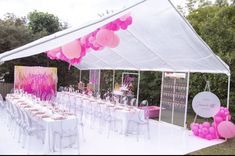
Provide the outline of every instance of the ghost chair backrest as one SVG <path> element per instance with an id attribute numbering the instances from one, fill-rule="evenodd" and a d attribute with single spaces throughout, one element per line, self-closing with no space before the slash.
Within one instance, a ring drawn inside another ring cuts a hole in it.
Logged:
<path id="1" fill-rule="evenodd" d="M 148 106 L 148 101 L 147 100 L 143 100 L 140 104 L 140 106 Z"/>
<path id="2" fill-rule="evenodd" d="M 130 105 L 133 106 L 137 106 L 137 99 L 136 98 L 132 98 L 130 102 Z"/>

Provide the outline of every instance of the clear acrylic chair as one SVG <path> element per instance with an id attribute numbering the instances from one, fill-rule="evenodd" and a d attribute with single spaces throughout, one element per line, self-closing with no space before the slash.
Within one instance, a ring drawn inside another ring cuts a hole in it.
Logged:
<path id="1" fill-rule="evenodd" d="M 91 101 L 87 99 L 83 99 L 83 104 L 85 113 L 84 116 L 85 114 L 85 119 L 88 120 L 89 120 L 90 127 L 92 128 L 92 123 L 93 113 Z"/>
<path id="2" fill-rule="evenodd" d="M 5 106 L 5 103 L 1 94 L 0 95 L 0 114 L 1 112 L 0 120 L 3 120 L 5 118 L 3 117 L 5 114 L 4 110 Z"/>
<path id="3" fill-rule="evenodd" d="M 92 108 L 93 112 L 93 119 L 92 120 L 93 124 L 91 125 L 95 125 L 97 122 L 99 124 L 99 128 L 101 126 L 102 114 L 103 116 L 101 106 L 99 102 L 97 101 L 93 101 L 92 104 L 93 110 Z"/>
<path id="4" fill-rule="evenodd" d="M 29 112 L 27 112 L 23 109 L 21 109 L 22 113 L 24 116 L 25 124 L 24 131 L 23 146 L 24 146 L 26 142 L 27 144 L 27 154 L 29 154 L 31 145 L 31 138 L 34 136 L 36 136 L 41 139 L 42 143 L 44 143 L 45 128 L 42 126 L 40 126 L 31 119 L 28 113 Z"/>
<path id="5" fill-rule="evenodd" d="M 54 131 L 53 136 L 53 149 L 55 152 L 56 141 L 55 141 L 58 137 L 59 141 L 59 151 L 61 155 L 62 153 L 62 148 L 68 148 L 66 147 L 72 148 L 75 143 L 74 142 L 78 143 L 77 144 L 77 154 L 80 154 L 79 139 L 78 119 L 78 118 L 77 117 L 72 119 L 67 119 L 63 120 L 63 119 L 59 121 L 59 125 L 58 129 Z M 63 146 L 64 144 L 64 140 L 67 140 L 65 139 L 69 139 L 69 145 L 67 146 Z"/>
<path id="6" fill-rule="evenodd" d="M 2 95 L 0 93 L 0 108 L 3 109 L 4 107 L 4 101 Z"/>
<path id="7" fill-rule="evenodd" d="M 102 115 L 102 123 L 105 124 L 104 127 L 107 127 L 108 131 L 107 134 L 108 139 L 110 135 L 110 131 L 113 129 L 111 128 L 115 129 L 116 127 L 116 123 L 115 112 L 114 112 L 112 107 L 106 106 L 104 111 Z"/>
<path id="8" fill-rule="evenodd" d="M 127 105 L 128 103 L 128 99 L 125 95 L 121 100 L 121 104 Z"/>
<path id="9" fill-rule="evenodd" d="M 13 103 L 9 102 L 8 101 L 9 107 L 9 112 L 8 125 L 8 129 L 11 133 L 12 129 L 13 131 L 16 124 L 16 115 L 17 115 L 15 107 Z"/>
<path id="10" fill-rule="evenodd" d="M 138 111 L 138 119 L 136 120 L 129 120 L 128 122 L 128 126 L 132 125 L 130 124 L 135 124 L 136 126 L 136 131 L 137 141 L 139 141 L 140 126 L 146 126 L 147 130 L 147 136 L 149 140 L 150 138 L 150 134 L 149 119 L 149 115 L 148 102 L 147 100 L 143 100 L 140 104 L 141 108 L 142 106 L 141 111 Z"/>
<path id="11" fill-rule="evenodd" d="M 133 106 L 137 107 L 137 99 L 136 98 L 132 98 L 130 102 L 130 105 Z"/>
<path id="12" fill-rule="evenodd" d="M 75 106 L 76 106 L 74 110 L 74 113 L 78 119 L 78 124 L 81 129 L 83 140 L 84 141 L 85 141 L 84 126 L 83 115 L 84 117 L 84 111 L 83 104 L 81 98 L 78 98 L 77 96 Z"/>

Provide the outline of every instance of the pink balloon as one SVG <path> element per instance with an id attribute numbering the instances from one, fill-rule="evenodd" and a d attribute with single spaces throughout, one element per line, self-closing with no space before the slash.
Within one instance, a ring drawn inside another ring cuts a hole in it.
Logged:
<path id="1" fill-rule="evenodd" d="M 62 47 L 62 51 L 65 56 L 69 59 L 79 58 L 81 53 L 81 46 L 79 41 L 78 40 L 74 40 L 76 41 L 73 41 L 63 46 Z"/>
<path id="2" fill-rule="evenodd" d="M 194 126 L 196 125 L 192 126 L 192 131 L 198 131 L 199 130 L 198 126 Z"/>
<path id="3" fill-rule="evenodd" d="M 98 49 L 100 48 L 93 45 L 91 45 L 91 48 L 96 51 L 100 50 Z"/>
<path id="4" fill-rule="evenodd" d="M 202 129 L 203 127 L 204 126 L 200 124 L 199 127 L 199 129 Z"/>
<path id="5" fill-rule="evenodd" d="M 200 132 L 198 136 L 202 138 L 205 138 L 205 136 L 201 131 L 201 134 Z"/>
<path id="6" fill-rule="evenodd" d="M 91 44 L 92 43 L 95 41 L 95 37 L 91 36 L 88 38 L 88 40 Z"/>
<path id="7" fill-rule="evenodd" d="M 114 48 L 118 46 L 120 41 L 119 37 L 115 34 L 114 34 L 113 38 L 109 44 L 110 45 L 106 45 L 109 46 L 107 47 Z"/>
<path id="8" fill-rule="evenodd" d="M 190 126 L 191 129 L 193 129 L 193 127 L 195 124 L 196 123 L 191 123 Z"/>
<path id="9" fill-rule="evenodd" d="M 199 126 L 201 124 L 197 123 L 194 123 L 194 125 Z"/>
<path id="10" fill-rule="evenodd" d="M 235 137 L 235 126 L 232 122 L 228 121 L 225 121 L 221 122 L 218 126 L 218 132 L 220 136 L 227 139 L 227 138 L 231 138 Z"/>
<path id="11" fill-rule="evenodd" d="M 112 41 L 114 37 L 114 32 L 110 30 L 105 29 L 101 29 L 97 32 L 96 37 L 96 42 L 102 46 L 106 46 L 110 45 L 110 44 Z"/>
<path id="12" fill-rule="evenodd" d="M 94 41 L 92 45 L 95 47 L 99 47 L 98 48 L 102 46 L 100 45 L 95 41 Z"/>
<path id="13" fill-rule="evenodd" d="M 47 54 L 47 56 L 51 59 L 56 59 L 57 57 L 57 53 L 61 52 L 61 48 L 59 47 L 48 51 Z"/>
<path id="14" fill-rule="evenodd" d="M 208 134 L 208 136 L 207 134 L 205 138 L 208 140 L 212 140 L 213 138 L 211 134 Z"/>
<path id="15" fill-rule="evenodd" d="M 59 53 L 56 53 L 56 58 L 59 59 L 60 59 L 61 55 L 61 52 L 57 52 Z"/>
<path id="16" fill-rule="evenodd" d="M 118 22 L 114 21 L 114 22 L 109 23 L 106 28 L 106 29 L 114 31 L 116 31 L 120 29 Z"/>
<path id="17" fill-rule="evenodd" d="M 226 116 L 230 114 L 229 111 L 225 111 L 225 114 Z"/>
<path id="18" fill-rule="evenodd" d="M 124 21 L 122 24 L 121 22 L 120 28 L 124 30 L 126 30 L 128 26 Z"/>
<path id="19" fill-rule="evenodd" d="M 204 122 L 203 125 L 204 127 L 209 128 L 210 127 L 210 123 L 208 122 Z"/>
<path id="20" fill-rule="evenodd" d="M 211 134 L 215 134 L 216 131 L 214 127 L 210 127 L 209 130 L 209 131 Z"/>
<path id="21" fill-rule="evenodd" d="M 119 19 L 117 19 L 114 22 L 118 26 L 124 21 L 120 20 L 120 18 Z M 125 21 L 125 20 L 124 20 Z"/>
<path id="22" fill-rule="evenodd" d="M 125 21 L 127 25 L 131 25 L 132 23 L 132 17 L 130 16 L 125 20 L 127 21 Z"/>
<path id="23" fill-rule="evenodd" d="M 203 127 L 202 130 L 203 135 L 207 135 L 208 133 L 208 129 L 205 127 Z"/>
<path id="24" fill-rule="evenodd" d="M 193 130 L 193 134 L 197 136 L 199 135 L 199 132 L 197 130 Z"/>
<path id="25" fill-rule="evenodd" d="M 215 116 L 215 119 L 214 119 L 216 123 L 219 123 L 224 120 L 219 116 Z"/>
<path id="26" fill-rule="evenodd" d="M 126 14 L 122 16 L 119 18 L 121 21 L 125 21 L 130 15 L 130 13 Z"/>
<path id="27" fill-rule="evenodd" d="M 88 40 L 86 39 L 90 37 L 87 35 L 80 38 L 80 43 L 83 45 L 85 45 L 87 41 Z"/>
<path id="28" fill-rule="evenodd" d="M 223 116 L 225 112 L 222 108 L 222 111 L 221 109 L 219 113 L 222 117 Z"/>

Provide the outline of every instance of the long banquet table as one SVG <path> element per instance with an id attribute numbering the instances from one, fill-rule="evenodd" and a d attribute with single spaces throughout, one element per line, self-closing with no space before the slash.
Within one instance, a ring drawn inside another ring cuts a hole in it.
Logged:
<path id="1" fill-rule="evenodd" d="M 91 105 L 92 109 L 93 112 L 97 110 L 94 110 L 100 107 L 102 113 L 105 113 L 105 109 L 108 107 L 111 107 L 112 109 L 112 114 L 115 118 L 117 120 L 121 121 L 121 133 L 123 134 L 127 134 L 131 127 L 127 124 L 129 124 L 129 121 L 137 121 L 141 120 L 143 121 L 145 117 L 144 110 L 133 106 L 129 106 L 121 104 L 120 103 L 114 104 L 108 101 L 93 97 L 94 96 L 89 96 L 74 92 L 57 92 L 57 98 L 61 99 L 61 98 L 70 103 L 70 106 L 77 103 L 75 102 L 77 101 L 81 101 L 82 103 L 83 108 L 85 109 Z"/>
<path id="2" fill-rule="evenodd" d="M 45 127 L 44 150 L 43 148 L 45 154 L 53 151 L 54 140 L 53 135 L 54 131 L 60 127 L 61 122 L 64 122 L 62 123 L 68 125 L 72 122 L 76 122 L 75 121 L 77 117 L 74 115 L 68 112 L 62 111 L 57 108 L 54 107 L 47 102 L 36 102 L 31 99 L 27 96 L 21 96 L 17 94 L 8 94 L 6 97 L 6 101 L 11 104 L 16 105 L 21 109 L 25 109 L 33 120 L 39 121 L 41 125 Z"/>

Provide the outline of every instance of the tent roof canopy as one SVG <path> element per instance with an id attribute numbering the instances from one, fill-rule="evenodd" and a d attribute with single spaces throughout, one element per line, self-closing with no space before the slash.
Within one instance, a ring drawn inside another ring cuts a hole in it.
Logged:
<path id="1" fill-rule="evenodd" d="M 205 42 L 200 37 L 186 20 L 180 14 L 172 4 L 170 1 L 162 0 L 138 0 L 123 9 L 105 17 L 81 26 L 75 28 L 71 28 L 45 37 L 10 51 L 0 54 L 0 62 L 8 61 L 19 58 L 26 57 L 38 54 L 60 46 L 86 35 L 95 30 L 125 14 L 130 12 L 133 19 L 132 25 L 126 30 L 121 30 L 116 33 L 120 39 L 120 43 L 118 47 L 110 49 L 111 48 L 105 48 L 100 51 L 89 51 L 79 64 L 75 65 L 78 68 L 83 70 L 90 69 L 105 69 L 124 70 L 157 71 L 188 72 L 215 73 L 222 73 L 230 75 L 229 67 L 217 56 L 213 52 Z"/>

